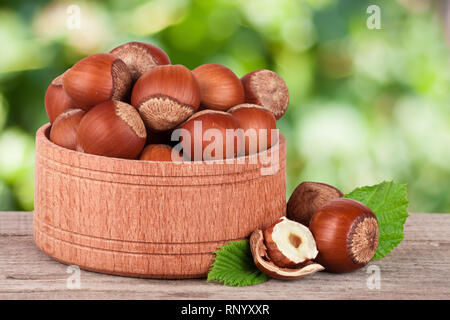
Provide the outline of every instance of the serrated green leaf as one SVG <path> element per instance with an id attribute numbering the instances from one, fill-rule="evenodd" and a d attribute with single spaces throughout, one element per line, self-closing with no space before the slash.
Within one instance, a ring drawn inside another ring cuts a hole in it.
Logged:
<path id="1" fill-rule="evenodd" d="M 381 259 L 391 252 L 403 239 L 403 226 L 406 220 L 409 215 L 407 211 L 408 203 L 407 197 L 406 184 L 399 184 L 391 181 L 387 182 L 385 181 L 377 185 L 358 188 L 343 197 L 354 199 L 361 202 L 368 206 L 374 213 L 377 217 L 379 226 L 379 241 L 377 250 L 373 259 Z"/>
<path id="2" fill-rule="evenodd" d="M 269 278 L 256 267 L 253 261 L 252 255 L 249 244 L 249 241 L 244 240 L 242 241 L 236 241 L 228 242 L 226 245 L 219 247 L 217 251 L 215 252 L 216 256 L 207 277 L 207 281 L 218 281 L 230 286 L 245 286 L 258 284 L 267 281 Z"/>

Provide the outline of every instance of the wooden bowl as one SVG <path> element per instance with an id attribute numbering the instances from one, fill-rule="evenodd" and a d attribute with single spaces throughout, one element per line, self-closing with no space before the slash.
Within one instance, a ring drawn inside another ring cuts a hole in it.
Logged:
<path id="1" fill-rule="evenodd" d="M 214 257 L 213 253 L 218 247 L 230 241 L 246 239 L 254 229 L 267 228 L 286 212 L 285 138 L 280 135 L 280 143 L 268 151 L 259 155 L 274 156 L 280 166 L 271 174 L 267 174 L 268 165 L 256 160 L 258 155 L 231 160 L 231 164 L 210 162 L 193 163 L 154 162 L 109 158 L 82 153 L 58 147 L 49 140 L 50 125 L 46 124 L 37 131 L 36 138 L 34 237 L 37 246 L 48 255 L 65 264 L 76 265 L 83 269 L 117 275 L 152 278 L 196 278 L 206 276 Z"/>

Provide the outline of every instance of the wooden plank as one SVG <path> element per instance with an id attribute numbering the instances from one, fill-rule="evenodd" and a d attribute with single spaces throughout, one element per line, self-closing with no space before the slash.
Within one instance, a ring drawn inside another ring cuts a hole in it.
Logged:
<path id="1" fill-rule="evenodd" d="M 67 273 L 69 267 L 53 260 L 40 251 L 34 244 L 32 234 L 32 214 L 20 212 L 0 213 L 0 299 L 243 299 L 426 299 L 450 299 L 450 215 L 442 214 L 412 214 L 405 224 L 405 240 L 386 258 L 378 261 L 370 262 L 369 267 L 347 274 L 331 274 L 324 272 L 317 273 L 302 279 L 291 281 L 272 280 L 259 285 L 240 288 L 228 287 L 215 283 L 208 283 L 204 280 L 158 280 L 140 279 L 105 275 L 81 270 L 80 289 L 68 289 L 67 282 L 71 274 Z M 380 271 L 380 288 L 369 289 L 367 282 L 371 283 L 373 268 Z"/>

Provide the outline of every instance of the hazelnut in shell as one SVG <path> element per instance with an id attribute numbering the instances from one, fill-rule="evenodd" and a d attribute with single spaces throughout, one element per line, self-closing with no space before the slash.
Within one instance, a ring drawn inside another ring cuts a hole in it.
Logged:
<path id="1" fill-rule="evenodd" d="M 106 101 L 96 106 L 86 113 L 79 126 L 77 134 L 77 150 L 86 153 L 110 157 L 132 159 L 136 159 L 142 151 L 146 142 L 146 130 L 143 122 L 135 108 L 125 102 L 117 101 Z"/>
<path id="2" fill-rule="evenodd" d="M 328 184 L 315 182 L 302 182 L 293 192 L 287 204 L 287 217 L 292 220 L 296 221 L 308 227 L 314 213 L 329 201 L 335 199 L 340 198 L 344 195 L 340 190 Z"/>
<path id="3" fill-rule="evenodd" d="M 68 96 L 63 87 L 62 80 L 63 75 L 60 75 L 52 81 L 47 90 L 45 96 L 45 109 L 50 122 L 53 123 L 58 116 L 62 113 L 68 110 L 77 108 L 74 101 Z"/>
<path id="4" fill-rule="evenodd" d="M 342 198 L 330 201 L 313 214 L 310 224 L 310 229 L 315 239 L 319 252 L 316 261 L 325 267 L 326 271 L 339 273 L 342 272 L 349 272 L 360 268 L 366 265 L 373 257 L 377 249 L 378 241 L 378 224 L 376 216 L 368 207 L 361 203 L 351 199 Z"/>
<path id="5" fill-rule="evenodd" d="M 174 155 L 175 157 L 173 160 L 172 157 L 173 157 L 172 152 L 173 150 L 171 146 L 163 144 L 152 144 L 145 147 L 139 158 L 139 160 L 153 161 L 182 161 L 182 157 L 179 155 Z"/>
<path id="6" fill-rule="evenodd" d="M 244 91 L 243 86 L 239 78 L 228 68 L 222 65 L 213 63 L 210 63 L 199 66 L 192 71 L 199 84 L 201 92 L 201 104 L 204 108 L 222 111 L 226 111 L 236 105 L 244 103 Z"/>
<path id="7" fill-rule="evenodd" d="M 65 91 L 74 101 L 77 107 L 87 111 L 95 105 L 108 100 L 125 100 L 129 95 L 132 80 L 130 72 L 127 66 L 122 60 L 111 54 L 98 53 L 87 57 L 79 61 L 63 75 L 62 81 Z"/>
<path id="8" fill-rule="evenodd" d="M 79 125 L 81 121 L 85 114 L 84 110 L 78 109 L 69 109 L 58 116 L 53 123 L 51 127 L 50 136 L 50 140 L 54 143 L 62 147 L 73 150 L 76 150 L 76 137 Z"/>
<path id="9" fill-rule="evenodd" d="M 148 43 L 134 41 L 123 44 L 111 50 L 110 53 L 123 61 L 127 65 L 132 77 L 133 83 L 143 74 L 152 68 L 158 65 L 165 65 L 170 64 L 170 60 L 167 54 L 163 50 L 156 46 Z"/>
<path id="10" fill-rule="evenodd" d="M 144 122 L 149 129 L 155 132 L 166 131 L 174 128 L 185 120 L 197 110 L 200 104 L 200 89 L 196 80 L 191 71 L 182 65 L 164 65 L 154 67 L 141 76 L 135 84 L 132 91 L 131 103 L 140 113 Z"/>
<path id="11" fill-rule="evenodd" d="M 182 135 L 180 138 L 184 156 L 188 159 L 195 161 L 208 160 L 219 160 L 233 158 L 242 153 L 243 139 L 239 125 L 235 118 L 230 114 L 226 112 L 211 110 L 204 110 L 194 114 L 179 127 L 188 133 L 188 137 Z"/>
<path id="12" fill-rule="evenodd" d="M 244 132 L 245 144 L 245 154 L 249 155 L 267 150 L 277 143 L 279 137 L 271 130 L 276 130 L 276 119 L 270 110 L 260 106 L 252 104 L 240 104 L 228 110 L 229 113 L 232 114 L 237 121 Z"/>
<path id="13" fill-rule="evenodd" d="M 272 71 L 264 69 L 260 69 L 250 73 L 241 78 L 243 84 L 245 95 L 245 102 L 260 105 L 271 110 L 277 120 L 281 118 L 287 110 L 289 103 L 289 94 L 287 85 L 279 75 Z"/>

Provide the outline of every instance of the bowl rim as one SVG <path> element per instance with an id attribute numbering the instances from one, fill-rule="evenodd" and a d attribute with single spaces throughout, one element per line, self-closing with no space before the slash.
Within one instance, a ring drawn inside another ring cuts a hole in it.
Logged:
<path id="1" fill-rule="evenodd" d="M 286 157 L 286 139 L 280 131 L 278 143 L 267 150 L 252 155 L 223 160 L 192 161 L 181 162 L 155 161 L 116 158 L 84 153 L 59 146 L 50 141 L 49 136 L 51 124 L 47 122 L 36 131 L 36 157 L 43 157 L 49 160 L 73 167 L 109 173 L 115 173 L 119 172 L 123 174 L 136 175 L 155 175 L 184 177 L 187 176 L 209 176 L 229 174 L 235 174 L 258 170 L 262 168 L 270 166 L 267 162 L 258 161 L 258 159 L 269 159 L 274 151 L 278 153 L 278 162 L 283 163 Z"/>

